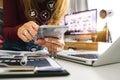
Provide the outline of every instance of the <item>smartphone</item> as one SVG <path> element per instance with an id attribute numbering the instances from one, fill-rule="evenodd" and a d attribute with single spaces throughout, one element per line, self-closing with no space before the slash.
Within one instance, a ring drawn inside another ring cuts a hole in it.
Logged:
<path id="1" fill-rule="evenodd" d="M 59 38 L 60 36 L 64 36 L 64 34 L 68 29 L 68 27 L 64 25 L 43 25 L 39 27 L 37 34 L 34 38 L 34 40 L 48 38 Z"/>

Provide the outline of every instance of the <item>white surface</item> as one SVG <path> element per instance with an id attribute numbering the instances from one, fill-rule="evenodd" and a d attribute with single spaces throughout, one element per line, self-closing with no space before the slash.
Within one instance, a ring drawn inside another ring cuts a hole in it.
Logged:
<path id="1" fill-rule="evenodd" d="M 56 59 L 57 62 L 62 66 L 68 70 L 70 74 L 69 76 L 53 77 L 40 77 L 34 78 L 36 77 L 32 78 L 16 78 L 4 79 L 0 79 L 1 80 L 42 80 L 40 79 L 47 80 L 120 80 L 120 75 L 119 77 L 120 71 L 120 63 L 118 64 L 114 64 L 98 67 L 93 67 L 80 64 L 67 61 Z"/>

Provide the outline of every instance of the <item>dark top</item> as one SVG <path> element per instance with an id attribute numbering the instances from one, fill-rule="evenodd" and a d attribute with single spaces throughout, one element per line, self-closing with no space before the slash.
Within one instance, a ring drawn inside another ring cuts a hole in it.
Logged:
<path id="1" fill-rule="evenodd" d="M 28 21 L 25 17 L 24 14 L 24 12 L 20 5 L 19 0 L 3 0 L 3 23 L 2 34 L 5 40 L 11 41 L 15 41 L 19 40 L 18 36 L 17 35 L 17 31 L 20 26 L 21 25 Z M 42 12 L 38 15 L 39 19 L 38 20 L 40 25 L 44 24 L 44 23 L 50 19 L 51 13 L 54 12 L 50 10 L 52 10 L 50 7 L 51 2 L 52 4 L 51 0 L 45 0 L 42 4 L 41 2 L 39 6 L 40 8 L 39 10 Z"/>

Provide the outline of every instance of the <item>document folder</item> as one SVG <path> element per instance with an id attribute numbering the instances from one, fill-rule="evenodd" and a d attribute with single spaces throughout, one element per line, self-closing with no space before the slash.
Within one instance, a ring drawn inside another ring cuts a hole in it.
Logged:
<path id="1" fill-rule="evenodd" d="M 45 52 L 30 52 L 14 51 L 0 50 L 0 78 L 4 78 L 8 77 L 6 78 L 10 77 L 8 78 L 21 77 L 37 77 L 52 76 L 65 76 L 69 75 L 69 72 L 61 66 Z"/>

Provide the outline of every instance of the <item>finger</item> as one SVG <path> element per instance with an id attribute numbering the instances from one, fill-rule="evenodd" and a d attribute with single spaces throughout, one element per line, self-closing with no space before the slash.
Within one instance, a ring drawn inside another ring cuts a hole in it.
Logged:
<path id="1" fill-rule="evenodd" d="M 55 53 L 61 52 L 62 51 L 64 47 L 62 46 L 54 46 L 53 49 Z"/>
<path id="2" fill-rule="evenodd" d="M 32 23 L 32 28 L 36 31 L 38 31 L 39 25 L 38 27 L 38 23 L 37 25 L 34 21 L 30 21 L 31 25 Z"/>
<path id="3" fill-rule="evenodd" d="M 43 45 L 41 45 L 49 51 L 47 52 L 51 52 L 52 51 L 51 44 L 50 43 L 46 43 Z"/>
<path id="4" fill-rule="evenodd" d="M 42 39 L 37 39 L 36 41 L 35 39 L 35 44 L 41 45 L 45 45 L 46 41 Z"/>
<path id="5" fill-rule="evenodd" d="M 22 39 L 24 42 L 29 42 L 29 41 L 26 37 L 26 35 L 25 37 L 23 34 Z"/>
<path id="6" fill-rule="evenodd" d="M 45 49 L 46 47 L 49 53 L 52 51 L 51 48 L 51 44 L 49 43 L 45 43 L 47 44 L 42 45 Z"/>
<path id="7" fill-rule="evenodd" d="M 26 36 L 24 35 L 26 34 L 20 34 L 20 38 L 25 42 L 28 42 L 28 40 Z"/>
<path id="8" fill-rule="evenodd" d="M 24 28 L 28 31 L 31 36 L 33 37 L 37 34 L 38 26 L 35 22 L 31 21 L 28 22 L 24 24 Z"/>
<path id="9" fill-rule="evenodd" d="M 54 54 L 56 54 L 61 51 L 63 50 L 63 48 L 58 46 L 52 46 L 50 47 L 51 49 L 49 51 Z"/>
<path id="10" fill-rule="evenodd" d="M 20 27 L 17 34 L 18 34 L 19 38 L 23 40 L 24 42 L 28 42 L 28 40 L 25 35 L 24 33 L 23 35 L 23 31 L 26 29 Z"/>
<path id="11" fill-rule="evenodd" d="M 63 46 L 64 45 L 64 41 L 60 39 L 50 38 L 45 38 L 46 43 L 51 43 L 56 45 Z"/>
<path id="12" fill-rule="evenodd" d="M 46 42 L 45 46 L 50 45 L 52 45 L 48 47 L 49 52 L 53 52 L 56 53 L 62 51 L 64 47 L 64 40 L 62 43 L 62 41 L 58 39 L 48 38 L 48 40 Z"/>
<path id="13" fill-rule="evenodd" d="M 37 32 L 32 26 L 27 29 L 27 30 L 29 34 L 30 34 L 32 38 L 37 34 Z"/>
<path id="14" fill-rule="evenodd" d="M 63 46 L 56 45 L 51 43 L 45 43 L 47 44 L 43 45 L 43 47 L 47 47 L 48 52 L 53 53 L 57 53 L 63 50 Z"/>
<path id="15" fill-rule="evenodd" d="M 28 41 L 32 40 L 33 37 L 31 35 L 28 30 L 24 30 L 23 33 L 23 34 L 27 39 Z"/>

